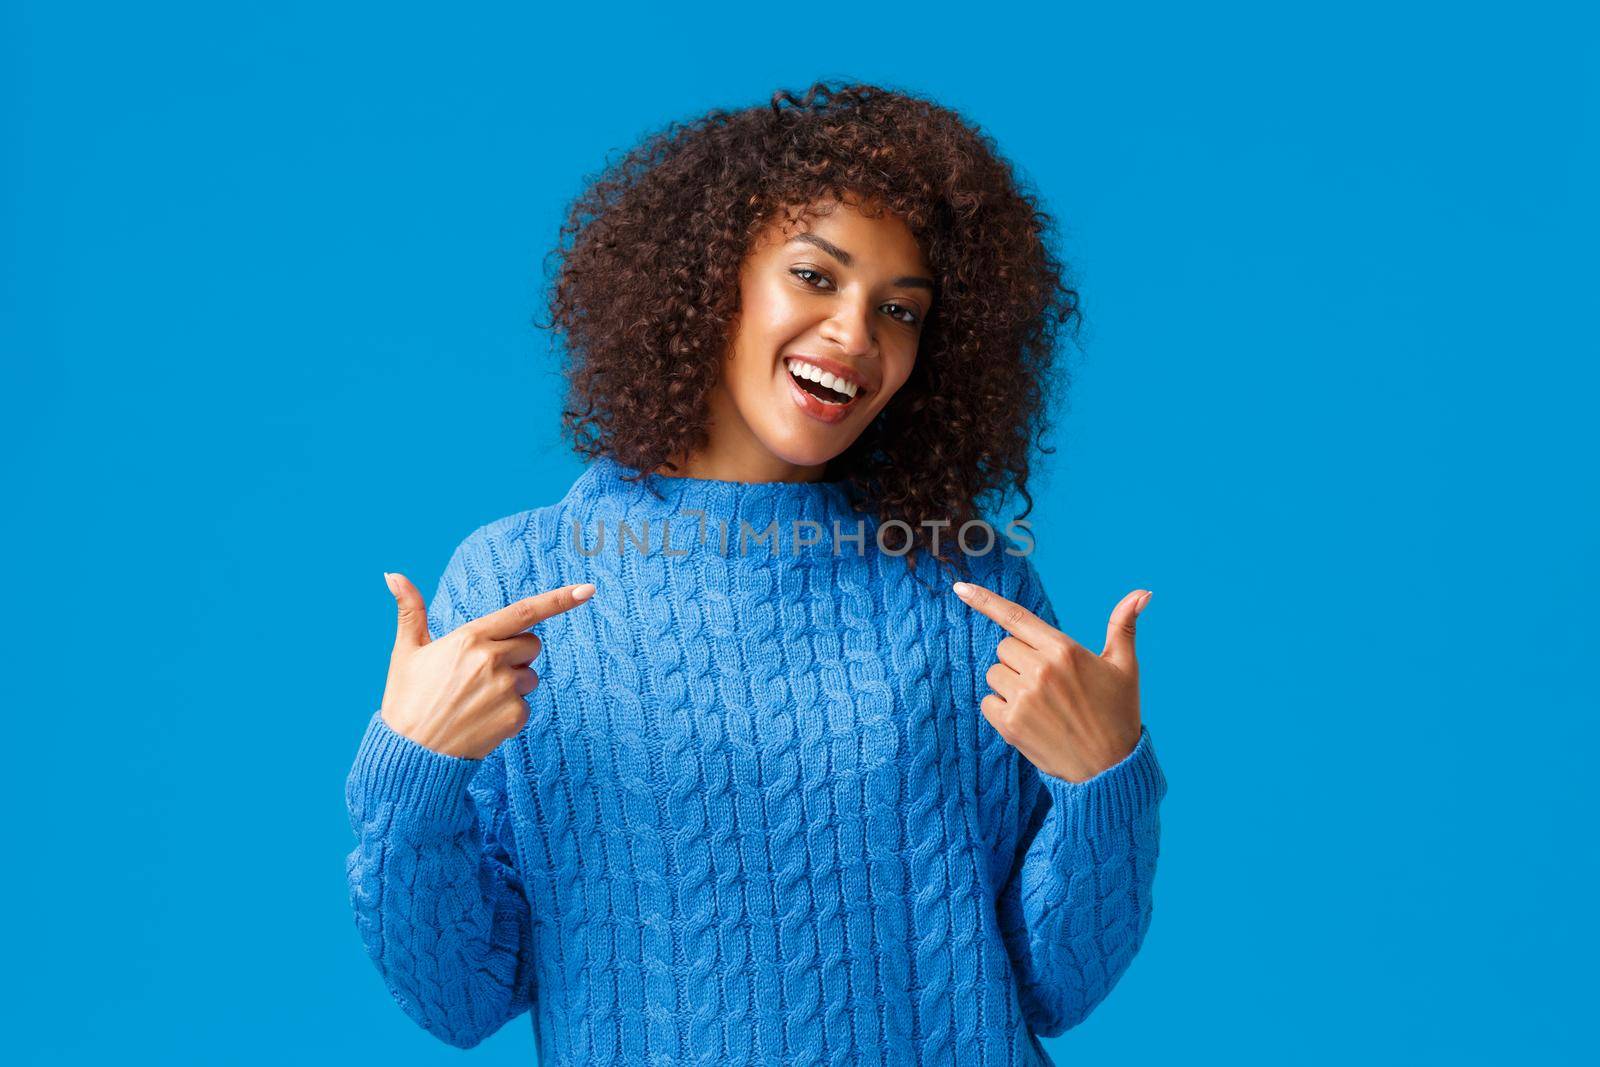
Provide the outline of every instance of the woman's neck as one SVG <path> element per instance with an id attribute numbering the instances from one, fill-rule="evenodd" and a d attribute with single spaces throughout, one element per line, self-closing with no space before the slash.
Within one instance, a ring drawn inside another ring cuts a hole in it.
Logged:
<path id="1" fill-rule="evenodd" d="M 664 465 L 653 472 L 666 477 L 685 477 L 757 484 L 781 482 L 788 483 L 819 482 L 826 478 L 827 463 L 808 465 L 789 462 L 773 453 L 745 420 L 723 382 L 719 381 L 712 389 L 708 398 L 705 445 L 669 458 L 677 464 L 675 471 Z"/>
<path id="2" fill-rule="evenodd" d="M 673 470 L 664 465 L 654 472 L 665 477 L 686 477 L 724 481 L 752 483 L 788 482 L 793 483 L 822 481 L 826 475 L 826 465 L 804 466 L 789 463 L 759 448 L 735 450 L 706 448 L 675 459 L 678 468 Z"/>

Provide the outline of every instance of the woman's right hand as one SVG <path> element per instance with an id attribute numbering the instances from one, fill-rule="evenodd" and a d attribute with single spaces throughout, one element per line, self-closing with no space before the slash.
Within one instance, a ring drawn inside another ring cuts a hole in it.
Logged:
<path id="1" fill-rule="evenodd" d="M 543 647 L 538 636 L 525 632 L 530 626 L 584 603 L 595 591 L 591 584 L 569 586 L 522 599 L 495 612 L 463 624 L 435 642 L 430 638 L 424 601 L 415 586 L 399 573 L 385 575 L 398 606 L 397 630 L 380 717 L 394 731 L 438 753 L 468 759 L 484 759 L 498 744 L 522 730 L 529 714 L 524 698 L 540 681 L 530 665 Z"/>

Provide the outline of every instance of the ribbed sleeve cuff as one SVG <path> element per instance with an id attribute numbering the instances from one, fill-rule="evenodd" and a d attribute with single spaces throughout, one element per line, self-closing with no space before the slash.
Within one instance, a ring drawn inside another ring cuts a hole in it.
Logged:
<path id="1" fill-rule="evenodd" d="M 1121 761 L 1084 782 L 1076 783 L 1040 771 L 1039 775 L 1049 791 L 1056 810 L 1067 813 L 1074 831 L 1081 833 L 1100 834 L 1138 818 L 1156 806 L 1167 792 L 1167 781 L 1155 755 L 1148 727 L 1142 727 L 1140 737 L 1133 751 Z"/>
<path id="2" fill-rule="evenodd" d="M 370 817 L 385 805 L 390 807 L 395 821 L 418 826 L 466 826 L 475 818 L 466 786 L 484 761 L 451 756 L 436 752 L 394 731 L 381 717 L 381 709 L 373 714 L 364 734 L 347 784 L 347 798 L 352 812 L 359 817 Z"/>

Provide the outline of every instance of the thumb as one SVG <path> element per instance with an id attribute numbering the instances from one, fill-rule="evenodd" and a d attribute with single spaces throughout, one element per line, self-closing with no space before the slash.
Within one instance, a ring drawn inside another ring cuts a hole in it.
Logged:
<path id="1" fill-rule="evenodd" d="M 403 574 L 385 572 L 385 580 L 396 599 L 398 612 L 395 650 L 414 649 L 430 643 L 425 605 L 421 594 Z"/>
<path id="2" fill-rule="evenodd" d="M 1137 670 L 1135 651 L 1136 620 L 1153 594 L 1145 590 L 1136 590 L 1123 598 L 1112 612 L 1108 626 L 1105 648 L 1101 655 L 1120 669 L 1127 671 Z"/>

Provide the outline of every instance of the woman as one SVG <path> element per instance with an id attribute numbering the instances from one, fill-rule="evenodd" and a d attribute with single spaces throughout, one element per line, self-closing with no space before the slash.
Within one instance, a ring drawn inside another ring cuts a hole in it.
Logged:
<path id="1" fill-rule="evenodd" d="M 386 692 L 363 737 L 346 793 L 359 844 L 349 857 L 350 892 L 364 943 L 402 1009 L 445 1042 L 469 1048 L 529 1010 L 542 1063 L 1048 1063 L 1035 1035 L 1056 1035 L 1084 1018 L 1124 973 L 1149 927 L 1164 778 L 1140 718 L 1133 627 L 1150 593 L 1135 590 L 1115 608 L 1100 656 L 1064 636 L 1015 529 L 998 538 L 975 503 L 1008 481 L 1023 490 L 1051 376 L 1054 327 L 1077 316 L 1076 297 L 1042 242 L 1043 216 L 984 137 L 952 112 L 902 93 L 819 84 L 804 95 L 667 128 L 600 177 L 571 209 L 550 306 L 570 351 L 568 432 L 590 465 L 561 501 L 486 524 L 456 548 L 429 608 L 403 575 L 386 575 L 400 614 Z M 956 573 L 966 584 L 927 580 L 930 568 Z"/>

